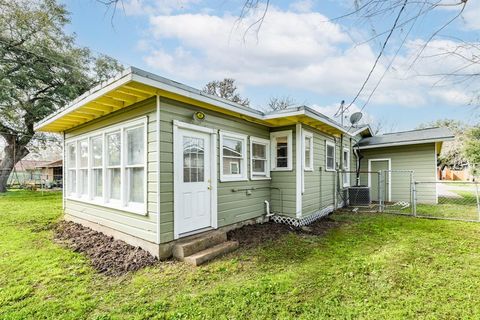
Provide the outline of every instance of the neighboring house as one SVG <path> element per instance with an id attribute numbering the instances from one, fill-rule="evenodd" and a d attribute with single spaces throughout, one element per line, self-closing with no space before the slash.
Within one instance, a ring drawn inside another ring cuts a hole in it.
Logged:
<path id="1" fill-rule="evenodd" d="M 63 133 L 66 182 L 64 196 L 65 218 L 77 222 L 141 247 L 162 258 L 171 256 L 174 240 L 183 239 L 212 229 L 237 227 L 243 224 L 264 221 L 269 212 L 283 219 L 303 224 L 330 213 L 341 204 L 337 194 L 337 169 L 353 170 L 357 167 L 354 146 L 359 140 L 361 151 L 369 156 L 362 161 L 391 158 L 392 168 L 397 166 L 396 148 L 404 149 L 412 155 L 421 154 L 412 167 L 431 172 L 429 180 L 435 180 L 435 159 L 440 141 L 425 141 L 421 145 L 412 140 L 405 141 L 401 147 L 386 145 L 379 147 L 369 127 L 346 128 L 311 108 L 301 107 L 268 113 L 245 107 L 150 73 L 131 67 L 115 78 L 94 88 L 57 112 L 36 125 L 35 130 Z M 348 175 L 342 175 L 342 187 L 353 183 Z M 367 139 L 374 141 L 368 150 Z"/>
<path id="2" fill-rule="evenodd" d="M 24 159 L 17 162 L 14 169 L 11 173 L 8 182 L 9 185 L 20 185 L 37 181 L 40 183 L 40 178 L 41 174 L 38 166 L 44 165 L 49 161 L 29 160 Z"/>
<path id="3" fill-rule="evenodd" d="M 63 180 L 63 160 L 61 160 L 63 159 L 57 160 L 38 165 L 36 167 L 40 172 L 41 177 L 44 183 L 51 184 L 61 184 Z"/>

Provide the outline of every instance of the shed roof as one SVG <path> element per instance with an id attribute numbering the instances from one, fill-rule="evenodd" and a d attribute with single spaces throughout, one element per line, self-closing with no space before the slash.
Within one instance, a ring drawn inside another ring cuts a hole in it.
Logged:
<path id="1" fill-rule="evenodd" d="M 433 128 L 429 128 L 407 131 L 384 134 L 361 139 L 356 145 L 361 149 L 377 148 L 384 147 L 406 145 L 440 142 L 451 140 L 454 138 L 454 134 L 448 129 L 435 127 Z"/>
<path id="2" fill-rule="evenodd" d="M 270 113 L 265 113 L 203 92 L 199 90 L 137 68 L 131 67 L 115 77 L 93 88 L 53 114 L 44 119 L 35 125 L 35 130 L 47 132 L 64 132 L 90 121 L 155 96 L 163 97 L 195 105 L 210 110 L 216 111 L 253 122 L 272 127 L 290 125 L 300 122 L 310 125 L 333 135 L 350 134 L 348 130 L 333 120 L 309 107 L 303 106 Z"/>

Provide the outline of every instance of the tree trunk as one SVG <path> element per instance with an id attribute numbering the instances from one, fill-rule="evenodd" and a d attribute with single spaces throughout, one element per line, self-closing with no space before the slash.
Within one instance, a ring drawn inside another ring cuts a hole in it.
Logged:
<path id="1" fill-rule="evenodd" d="M 0 161 L 0 193 L 3 193 L 7 191 L 7 183 L 10 175 L 14 167 L 20 160 L 26 156 L 29 152 L 26 146 L 16 145 L 15 148 L 11 145 L 7 145 L 4 150 L 5 157 Z"/>

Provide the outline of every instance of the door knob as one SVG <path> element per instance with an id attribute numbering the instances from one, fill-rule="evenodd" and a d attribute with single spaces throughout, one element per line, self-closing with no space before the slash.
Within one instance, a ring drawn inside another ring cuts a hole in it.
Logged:
<path id="1" fill-rule="evenodd" d="M 206 187 L 209 189 L 207 190 L 211 190 L 212 189 L 211 186 Z"/>

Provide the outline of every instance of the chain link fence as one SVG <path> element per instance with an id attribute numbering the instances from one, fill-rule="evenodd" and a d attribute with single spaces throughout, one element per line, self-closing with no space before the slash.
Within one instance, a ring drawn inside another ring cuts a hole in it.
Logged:
<path id="1" fill-rule="evenodd" d="M 428 182 L 414 181 L 414 188 L 415 201 L 414 210 L 414 215 L 420 217 L 439 219 L 470 221 L 480 222 L 480 212 L 479 189 L 478 182 L 458 181 L 442 181 Z"/>
<path id="2" fill-rule="evenodd" d="M 344 195 L 343 209 L 355 212 L 379 212 L 408 215 L 425 218 L 471 221 L 480 222 L 480 211 L 479 182 L 475 181 L 416 181 L 414 171 L 408 170 L 381 170 L 379 171 L 350 172 L 344 171 L 338 171 L 338 180 L 343 182 L 340 193 Z"/>

